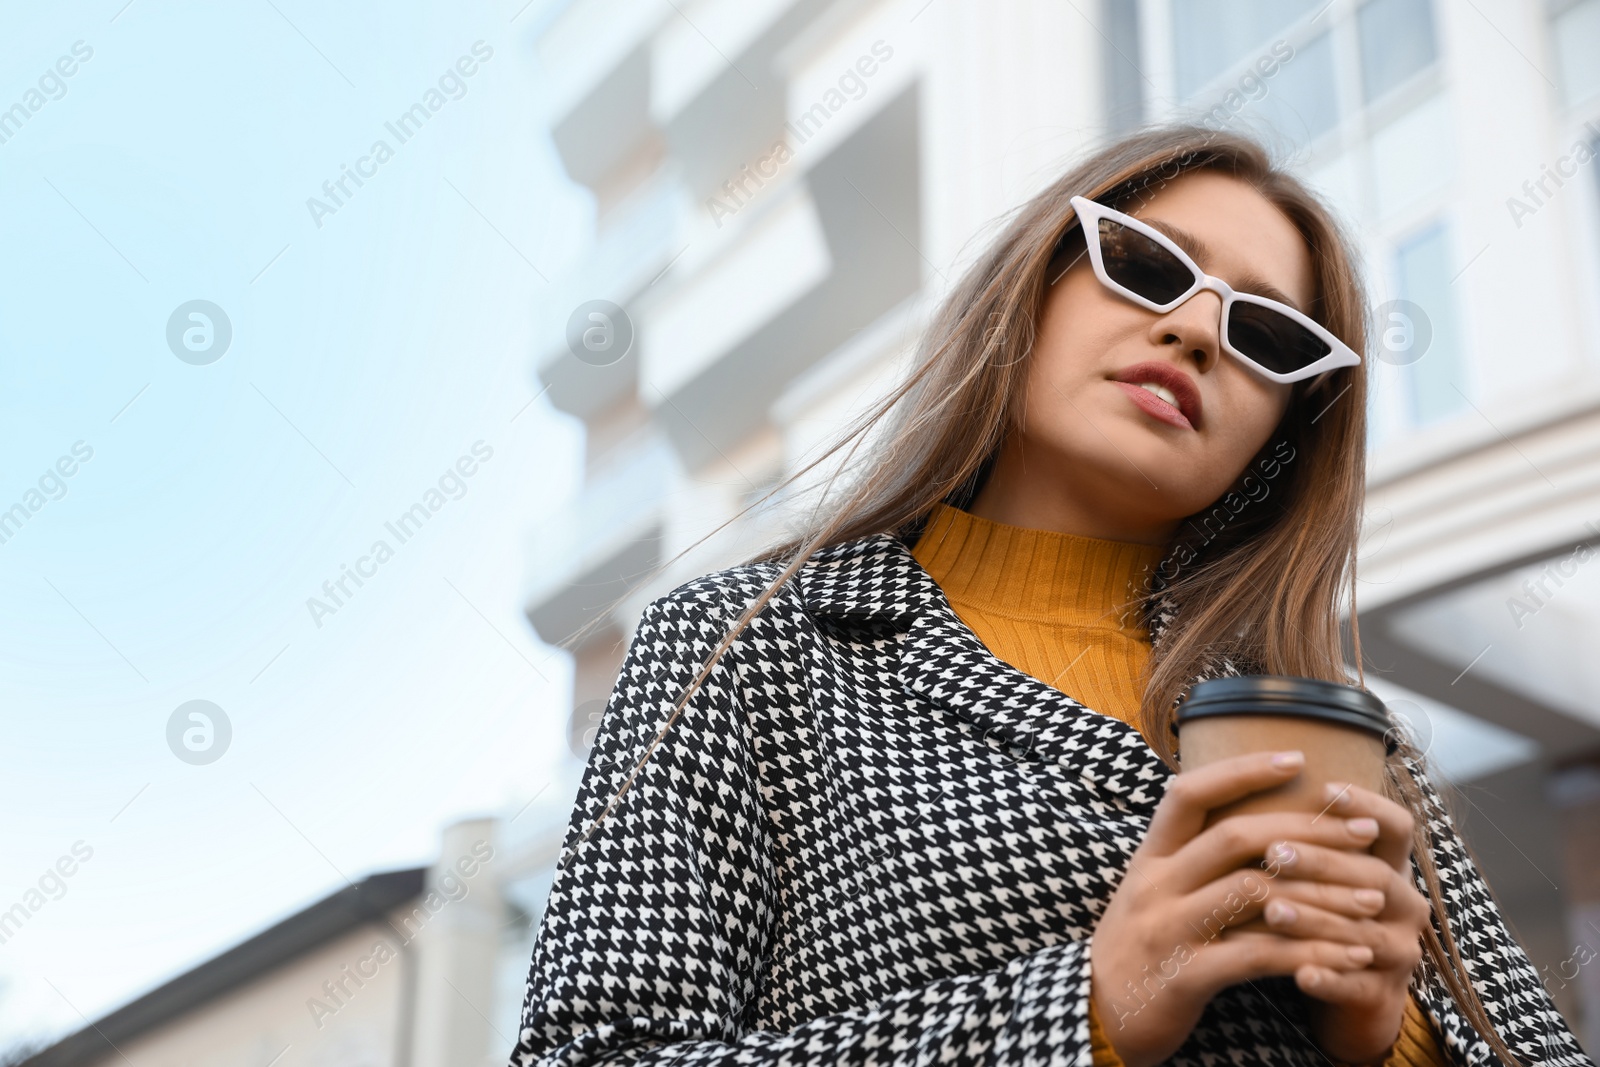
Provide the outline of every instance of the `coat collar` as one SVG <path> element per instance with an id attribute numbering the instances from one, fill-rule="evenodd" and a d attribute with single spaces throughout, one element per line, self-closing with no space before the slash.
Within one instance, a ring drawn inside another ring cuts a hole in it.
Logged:
<path id="1" fill-rule="evenodd" d="M 890 534 L 879 534 L 826 547 L 814 554 L 797 576 L 803 600 L 811 612 L 853 621 L 903 624 L 932 609 L 949 606 L 939 586 L 915 559 L 908 545 Z M 1176 616 L 1176 607 L 1163 590 L 1162 569 L 1158 566 L 1153 591 L 1145 606 L 1145 619 L 1153 647 L 1159 644 Z M 1225 659 L 1214 668 L 1222 673 L 1237 673 Z"/>
<path id="2" fill-rule="evenodd" d="M 918 564 L 907 545 L 890 535 L 877 535 L 821 549 L 796 576 L 807 610 L 880 636 L 886 629 L 905 635 L 901 641 L 901 680 L 908 690 L 972 725 L 983 736 L 1004 745 L 1015 757 L 1056 763 L 1094 788 L 1132 807 L 1153 809 L 1171 773 L 1133 726 L 1098 712 L 996 658 L 957 616 L 934 579 Z M 1168 610 L 1158 624 L 1171 621 Z"/>
<path id="3" fill-rule="evenodd" d="M 889 534 L 881 534 L 825 547 L 816 552 L 796 576 L 803 600 L 810 612 L 864 622 L 902 623 L 926 611 L 945 598 L 935 582 L 916 561 L 905 544 Z"/>

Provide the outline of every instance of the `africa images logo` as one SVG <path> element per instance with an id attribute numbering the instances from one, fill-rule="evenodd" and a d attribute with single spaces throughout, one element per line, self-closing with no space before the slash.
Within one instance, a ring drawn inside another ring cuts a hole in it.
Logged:
<path id="1" fill-rule="evenodd" d="M 170 350 L 181 360 L 192 365 L 202 366 L 217 362 L 227 351 L 232 341 L 232 328 L 230 319 L 220 306 L 208 300 L 196 299 L 181 304 L 170 315 L 166 328 L 166 339 Z"/>

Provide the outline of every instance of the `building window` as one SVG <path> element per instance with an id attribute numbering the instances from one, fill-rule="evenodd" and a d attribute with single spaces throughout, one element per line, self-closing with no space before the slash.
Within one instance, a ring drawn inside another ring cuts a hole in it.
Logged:
<path id="1" fill-rule="evenodd" d="M 1141 47 L 1138 0 L 1102 0 L 1104 82 L 1107 104 L 1107 127 L 1113 134 L 1128 132 L 1142 124 L 1144 117 L 1144 77 L 1137 64 Z"/>
<path id="2" fill-rule="evenodd" d="M 1319 0 L 1172 0 L 1172 25 L 1175 48 L 1175 86 L 1178 98 L 1186 101 L 1235 65 L 1264 50 L 1273 37 L 1316 9 Z"/>
<path id="3" fill-rule="evenodd" d="M 1370 103 L 1433 64 L 1437 57 L 1434 25 L 1430 0 L 1370 0 L 1358 9 L 1356 20 L 1360 47 L 1363 100 Z"/>
<path id="4" fill-rule="evenodd" d="M 1257 105 L 1251 121 L 1265 125 L 1298 146 L 1308 146 L 1318 137 L 1336 127 L 1339 118 L 1335 85 L 1335 67 L 1330 33 L 1325 32 L 1295 48 L 1292 58 L 1283 63 L 1274 77 L 1264 83 L 1264 94 Z"/>
<path id="5" fill-rule="evenodd" d="M 1173 96 L 1184 110 L 1193 110 L 1207 126 L 1239 124 L 1305 151 L 1341 124 L 1341 100 L 1371 103 L 1406 85 L 1438 63 L 1438 46 L 1432 0 L 1368 0 L 1338 11 L 1322 0 L 1167 0 Z M 1599 9 L 1600 0 L 1583 0 Z"/>
<path id="6" fill-rule="evenodd" d="M 1576 105 L 1600 94 L 1600 62 L 1595 62 L 1595 56 L 1600 54 L 1600 0 L 1552 2 L 1552 29 L 1563 98 L 1568 106 Z"/>
<path id="7" fill-rule="evenodd" d="M 1424 425 L 1453 414 L 1467 406 L 1468 385 L 1464 375 L 1465 362 L 1458 322 L 1448 228 L 1439 222 L 1400 244 L 1397 249 L 1397 278 L 1400 295 L 1423 309 L 1432 338 L 1420 358 L 1405 367 L 1409 373 L 1411 417 L 1416 425 Z"/>

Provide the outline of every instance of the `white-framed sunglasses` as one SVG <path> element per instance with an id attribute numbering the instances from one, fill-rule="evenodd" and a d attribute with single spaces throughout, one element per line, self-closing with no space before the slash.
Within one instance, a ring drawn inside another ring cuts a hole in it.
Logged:
<path id="1" fill-rule="evenodd" d="M 1221 279 L 1207 274 L 1168 236 L 1135 218 L 1079 195 L 1069 199 L 1083 230 L 1094 273 L 1105 287 L 1152 311 L 1166 313 L 1204 289 L 1218 293 L 1222 301 L 1219 333 L 1222 349 L 1262 376 L 1277 383 L 1293 383 L 1340 367 L 1360 365 L 1361 357 L 1320 324 L 1296 309 L 1277 300 L 1236 291 Z"/>

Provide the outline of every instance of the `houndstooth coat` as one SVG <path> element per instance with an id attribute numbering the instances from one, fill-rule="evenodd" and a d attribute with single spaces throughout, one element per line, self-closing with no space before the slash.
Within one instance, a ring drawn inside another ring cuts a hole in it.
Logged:
<path id="1" fill-rule="evenodd" d="M 823 550 L 757 615 L 636 772 L 688 682 L 736 618 L 776 574 L 776 565 L 749 564 L 693 581 L 647 608 L 597 731 L 534 952 L 513 1064 L 1089 1064 L 1090 935 L 1146 830 L 1170 773 L 1132 726 L 1094 711 L 995 658 L 962 622 L 903 542 L 883 534 Z M 1483 1001 L 1509 1044 L 1527 1064 L 1588 1064 L 1502 919 L 1426 780 L 1435 852 L 1457 936 Z M 1328 1063 L 1306 1036 L 1306 1017 L 1288 978 L 1232 986 L 1217 996 L 1173 1062 L 1198 1067 Z M 1496 1062 L 1426 963 L 1412 986 L 1457 1065 Z M 1148 619 L 1154 642 L 1172 614 L 1158 602 Z M 1239 672 L 1225 660 L 1206 675 Z"/>

